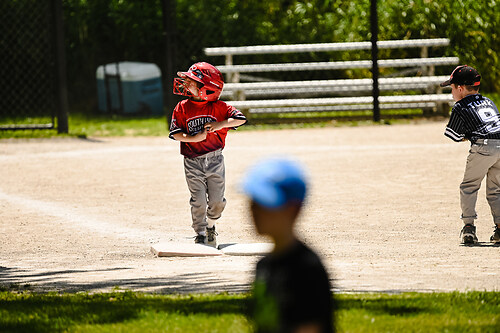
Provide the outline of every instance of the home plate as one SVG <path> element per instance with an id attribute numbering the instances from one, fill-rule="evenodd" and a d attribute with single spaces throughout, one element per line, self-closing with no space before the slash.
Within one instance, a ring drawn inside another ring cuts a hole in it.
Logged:
<path id="1" fill-rule="evenodd" d="M 231 244 L 222 244 L 217 247 L 225 254 L 228 255 L 244 256 L 247 255 L 264 255 L 272 251 L 275 246 L 271 243 L 235 243 Z"/>
<path id="2" fill-rule="evenodd" d="M 183 256 L 187 257 L 200 256 L 219 256 L 224 254 L 220 251 L 213 247 L 201 244 L 189 243 L 167 242 L 162 243 L 158 243 L 151 246 L 151 252 L 155 255 L 159 257 L 168 257 Z"/>

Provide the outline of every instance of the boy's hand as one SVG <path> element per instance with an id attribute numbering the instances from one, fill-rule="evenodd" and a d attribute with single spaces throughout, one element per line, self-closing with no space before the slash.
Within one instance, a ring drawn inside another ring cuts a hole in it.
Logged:
<path id="1" fill-rule="evenodd" d="M 235 128 L 243 124 L 247 121 L 245 120 L 231 118 L 227 118 L 229 119 L 218 122 L 210 122 L 205 124 L 204 127 L 207 132 L 210 133 L 220 130 L 224 128 Z"/>
<path id="2" fill-rule="evenodd" d="M 206 123 L 204 126 L 205 130 L 209 132 L 209 133 L 214 132 L 223 128 L 224 128 L 223 123 L 221 122 L 209 122 L 211 123 Z"/>
<path id="3" fill-rule="evenodd" d="M 193 135 L 190 135 L 186 133 L 182 132 L 177 133 L 173 135 L 173 138 L 178 141 L 185 142 L 200 142 L 205 140 L 207 136 L 207 131 L 205 128 L 204 130 Z"/>
<path id="4" fill-rule="evenodd" d="M 207 129 L 204 130 L 198 133 L 193 136 L 192 135 L 193 142 L 200 142 L 206 140 L 207 134 L 208 133 Z"/>

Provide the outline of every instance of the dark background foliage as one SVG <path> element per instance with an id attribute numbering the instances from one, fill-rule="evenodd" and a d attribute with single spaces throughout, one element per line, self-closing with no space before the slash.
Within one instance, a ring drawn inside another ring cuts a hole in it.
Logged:
<path id="1" fill-rule="evenodd" d="M 370 41 L 370 0 L 349 1 L 343 0 L 111 0 L 63 0 L 68 87 L 70 110 L 94 111 L 97 105 L 95 72 L 98 66 L 117 61 L 136 61 L 156 63 L 162 70 L 164 82 L 170 82 L 173 76 L 166 72 L 166 43 L 162 5 L 168 2 L 173 4 L 166 14 L 175 18 L 168 24 L 176 29 L 167 31 L 173 37 L 175 53 L 174 66 L 177 70 L 186 70 L 193 62 L 205 60 L 217 65 L 224 62 L 222 57 L 208 58 L 203 53 L 203 48 L 211 46 L 233 46 L 267 44 Z M 458 56 L 462 62 L 478 68 L 483 77 L 482 91 L 500 92 L 500 61 L 498 55 L 500 40 L 500 9 L 498 0 L 378 0 L 379 40 L 447 37 L 451 39 L 451 47 L 432 50 L 438 56 Z M 236 57 L 236 63 L 370 59 L 369 52 L 336 52 L 332 53 L 244 56 Z M 419 50 L 382 50 L 380 58 L 419 56 Z M 331 77 L 368 77 L 369 71 L 339 71 L 325 74 Z M 305 73 L 288 73 L 280 79 L 295 80 L 315 77 L 304 77 Z M 10 1 L 11 7 L 27 1 Z M 449 74 L 450 69 L 444 69 L 436 74 Z"/>

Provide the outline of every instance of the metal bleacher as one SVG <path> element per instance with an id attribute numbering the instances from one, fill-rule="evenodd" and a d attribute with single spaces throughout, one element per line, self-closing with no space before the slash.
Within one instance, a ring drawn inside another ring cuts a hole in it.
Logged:
<path id="1" fill-rule="evenodd" d="M 373 83 L 372 78 L 293 81 L 281 81 L 263 80 L 249 74 L 269 72 L 302 71 L 318 71 L 360 68 L 371 69 L 372 60 L 259 64 L 234 64 L 234 56 L 240 55 L 309 52 L 354 51 L 371 49 L 371 42 L 354 42 L 352 43 L 330 43 L 308 44 L 245 46 L 237 47 L 214 47 L 204 49 L 207 56 L 225 56 L 225 65 L 215 65 L 227 78 L 221 98 L 231 104 L 249 114 L 254 113 L 325 111 L 343 111 L 370 110 L 373 106 L 373 97 L 366 94 L 371 92 Z M 443 94 L 439 84 L 449 76 L 434 76 L 435 66 L 451 66 L 460 64 L 458 57 L 428 57 L 429 47 L 443 47 L 449 45 L 449 40 L 445 38 L 428 39 L 378 41 L 376 46 L 380 49 L 411 48 L 421 48 L 421 58 L 397 59 L 378 59 L 378 67 L 383 68 L 407 68 L 409 73 L 419 72 L 420 76 L 388 77 L 379 78 L 380 91 L 398 91 L 398 94 L 378 97 L 381 109 L 406 109 L 419 108 L 441 112 L 448 109 L 453 100 L 451 94 Z M 253 82 L 240 82 L 242 78 Z M 411 92 L 404 95 L 400 92 Z"/>

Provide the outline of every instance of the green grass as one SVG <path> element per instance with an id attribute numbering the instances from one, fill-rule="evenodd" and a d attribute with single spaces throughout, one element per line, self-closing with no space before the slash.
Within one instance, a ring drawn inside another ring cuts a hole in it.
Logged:
<path id="1" fill-rule="evenodd" d="M 19 138 L 42 138 L 65 137 L 77 137 L 81 138 L 94 137 L 139 136 L 168 136 L 168 127 L 166 117 L 140 117 L 100 115 L 96 116 L 86 116 L 79 114 L 74 114 L 69 117 L 69 134 L 58 134 L 56 129 L 32 130 L 0 130 L 0 139 Z M 379 123 L 364 119 L 360 119 L 356 120 L 348 119 L 333 118 L 333 114 L 323 113 L 324 114 L 313 113 L 311 114 L 303 113 L 294 115 L 288 114 L 275 114 L 252 118 L 249 123 L 239 129 L 244 131 L 251 130 L 283 129 L 306 128 L 313 128 L 337 126 L 349 126 L 372 125 L 387 124 L 405 122 L 409 120 L 384 120 Z"/>
<path id="2" fill-rule="evenodd" d="M 70 132 L 76 134 L 92 136 L 160 136 L 168 134 L 168 126 L 166 117 L 154 116 L 156 117 L 133 117 L 110 115 L 103 115 L 88 117 L 77 114 L 69 118 L 69 124 Z"/>
<path id="3" fill-rule="evenodd" d="M 39 138 L 62 137 L 93 137 L 100 136 L 104 137 L 115 136 L 159 136 L 168 134 L 167 122 L 165 117 L 134 117 L 110 115 L 98 115 L 88 116 L 76 113 L 77 114 L 70 114 L 68 121 L 69 133 L 61 135 L 57 133 L 57 129 L 47 130 L 16 130 L 0 131 L 0 138 Z"/>
<path id="4" fill-rule="evenodd" d="M 191 296 L 171 295 L 167 296 L 135 293 L 127 291 L 89 295 L 84 293 L 58 295 L 53 293 L 43 294 L 5 292 L 0 293 L 0 332 L 55 332 L 59 331 L 82 332 L 199 332 L 209 327 L 211 332 L 248 332 L 250 325 L 244 314 L 247 296 L 243 295 L 195 295 Z"/>
<path id="5" fill-rule="evenodd" d="M 461 293 L 455 292 L 453 293 L 406 293 L 394 295 L 384 294 L 374 294 L 340 295 L 340 302 L 339 323 L 342 331 L 355 332 L 499 332 L 500 324 L 500 292 L 473 292 Z"/>
<path id="6" fill-rule="evenodd" d="M 75 112 L 69 114 L 69 134 L 58 134 L 56 129 L 46 130 L 0 130 L 0 139 L 13 138 L 41 138 L 64 137 L 78 137 L 82 138 L 91 137 L 132 136 L 165 136 L 169 134 L 166 116 L 146 117 L 123 116 L 102 114 L 96 115 L 87 115 Z M 424 118 L 420 110 L 382 110 L 382 121 L 378 123 L 371 121 L 371 112 L 314 112 L 253 115 L 248 125 L 241 127 L 241 130 L 289 129 L 300 128 L 312 128 L 338 126 L 356 126 L 379 125 L 406 123 Z M 500 94 L 485 94 L 500 106 Z M 10 120 L 0 119 L 0 125 L 12 123 Z M 37 123 L 36 119 L 30 118 L 26 123 Z"/>
<path id="7" fill-rule="evenodd" d="M 82 293 L 72 294 L 45 294 L 26 292 L 5 291 L 0 293 L 0 332 L 205 332 L 252 332 L 252 326 L 247 314 L 249 294 L 175 295 L 162 295 L 130 292 L 130 291 L 93 294 Z M 339 305 L 337 327 L 340 332 L 499 332 L 500 318 L 500 292 L 470 292 L 462 293 L 454 293 L 350 294 L 336 294 Z"/>

